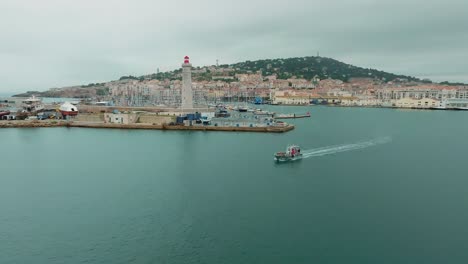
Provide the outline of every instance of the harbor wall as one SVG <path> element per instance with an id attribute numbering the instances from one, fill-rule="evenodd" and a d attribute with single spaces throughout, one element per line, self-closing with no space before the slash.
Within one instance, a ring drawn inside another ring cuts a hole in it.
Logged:
<path id="1" fill-rule="evenodd" d="M 293 130 L 295 125 L 291 125 L 279 127 L 225 127 L 203 126 L 191 126 L 169 125 L 145 124 L 140 123 L 125 125 L 127 124 L 94 123 L 90 123 L 76 122 L 70 124 L 69 127 L 94 128 L 103 128 L 126 129 L 142 129 L 165 130 L 195 131 L 214 131 L 237 132 L 258 132 L 277 133 L 281 133 Z"/>
<path id="2" fill-rule="evenodd" d="M 0 121 L 0 129 L 3 128 L 30 128 L 49 127 L 62 127 L 66 126 L 70 123 L 66 121 L 26 121 L 16 120 L 14 121 Z"/>
<path id="3" fill-rule="evenodd" d="M 275 127 L 272 126 L 268 127 L 237 127 L 193 126 L 188 126 L 148 124 L 137 123 L 133 124 L 118 124 L 89 122 L 57 121 L 51 121 L 48 120 L 44 121 L 0 121 L 0 128 L 28 128 L 51 127 L 68 127 L 91 128 L 136 129 L 168 130 L 200 131 L 213 131 L 246 132 L 282 133 L 295 129 L 294 125 L 281 126 Z"/>
<path id="4" fill-rule="evenodd" d="M 163 124 L 172 122 L 176 121 L 174 116 L 167 116 L 158 114 L 148 113 L 146 114 L 119 114 L 123 116 L 132 115 L 133 119 L 123 123 L 133 123 L 137 122 L 138 123 L 159 124 Z M 108 123 L 109 117 L 113 118 L 116 114 L 106 113 L 105 114 L 101 113 L 90 114 L 90 113 L 83 114 L 79 113 L 73 121 L 82 122 L 104 122 Z"/>
<path id="5" fill-rule="evenodd" d="M 80 113 L 75 117 L 75 121 L 88 122 L 103 122 L 104 120 L 104 115 L 102 114 L 88 114 Z"/>
<path id="6" fill-rule="evenodd" d="M 151 124 L 159 124 L 157 125 L 167 124 L 171 122 L 175 122 L 175 117 L 170 116 L 154 115 L 142 114 L 144 115 L 141 115 L 138 122 L 140 123 Z"/>

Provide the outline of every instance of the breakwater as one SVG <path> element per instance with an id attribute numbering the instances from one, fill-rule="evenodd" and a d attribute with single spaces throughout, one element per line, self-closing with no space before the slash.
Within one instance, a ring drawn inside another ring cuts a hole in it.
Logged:
<path id="1" fill-rule="evenodd" d="M 296 127 L 290 124 L 282 126 L 256 127 L 247 127 L 225 126 L 185 126 L 161 124 L 138 123 L 130 124 L 118 124 L 95 122 L 85 122 L 63 121 L 50 121 L 46 120 L 44 121 L 0 121 L 0 128 L 24 128 L 57 127 L 67 127 L 90 128 L 117 129 L 136 129 L 159 130 L 176 130 L 199 131 L 219 131 L 242 132 L 253 132 L 276 133 L 284 133 L 292 130 Z"/>

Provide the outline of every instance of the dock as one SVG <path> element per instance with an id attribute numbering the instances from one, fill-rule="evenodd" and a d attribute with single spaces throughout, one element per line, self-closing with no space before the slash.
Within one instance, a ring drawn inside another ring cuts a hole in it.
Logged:
<path id="1" fill-rule="evenodd" d="M 172 130 L 187 131 L 212 131 L 235 132 L 252 132 L 275 133 L 284 133 L 293 130 L 296 126 L 289 124 L 282 126 L 252 127 L 222 126 L 205 126 L 201 125 L 191 126 L 171 125 L 163 124 L 138 123 L 128 124 L 118 124 L 98 122 L 63 121 L 47 120 L 40 121 L 34 120 L 36 121 L 0 121 L 0 128 L 49 128 L 58 127 L 81 128 L 90 128 L 113 129 L 135 129 L 158 130 L 164 130 L 168 131 Z"/>
<path id="2" fill-rule="evenodd" d="M 309 118 L 311 117 L 310 113 L 305 113 L 307 114 L 284 114 L 276 115 L 275 114 L 274 119 L 292 119 L 305 118 Z"/>

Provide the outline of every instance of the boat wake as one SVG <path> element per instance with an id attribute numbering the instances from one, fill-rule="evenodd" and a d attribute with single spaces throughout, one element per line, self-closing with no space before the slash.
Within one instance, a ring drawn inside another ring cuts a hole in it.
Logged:
<path id="1" fill-rule="evenodd" d="M 307 150 L 302 151 L 303 158 L 308 158 L 329 155 L 337 153 L 357 150 L 366 148 L 382 144 L 389 143 L 392 139 L 389 137 L 382 138 L 378 138 L 373 140 L 365 141 L 358 142 L 350 144 L 337 145 L 319 148 Z"/>

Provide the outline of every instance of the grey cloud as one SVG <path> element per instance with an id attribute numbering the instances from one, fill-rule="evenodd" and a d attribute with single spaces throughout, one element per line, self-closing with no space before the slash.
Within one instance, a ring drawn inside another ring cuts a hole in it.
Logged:
<path id="1" fill-rule="evenodd" d="M 180 0 L 171 1 L 131 0 L 112 1 L 30 0 L 3 0 L 0 4 L 0 77 L 2 81 L 0 91 L 42 90 L 52 87 L 110 80 L 129 74 L 139 75 L 154 72 L 158 66 L 162 70 L 170 70 L 180 66 L 182 56 L 190 54 L 195 65 L 214 64 L 217 58 L 222 64 L 255 59 L 314 55 L 318 50 L 323 55 L 361 66 L 441 80 L 446 77 L 451 81 L 468 81 L 468 68 L 464 61 L 468 54 L 466 44 L 468 40 L 468 17 L 464 14 L 468 7 L 468 2 L 456 0 L 441 1 L 361 0 L 268 1 L 264 0 L 215 1 L 211 0 L 192 1 Z"/>

